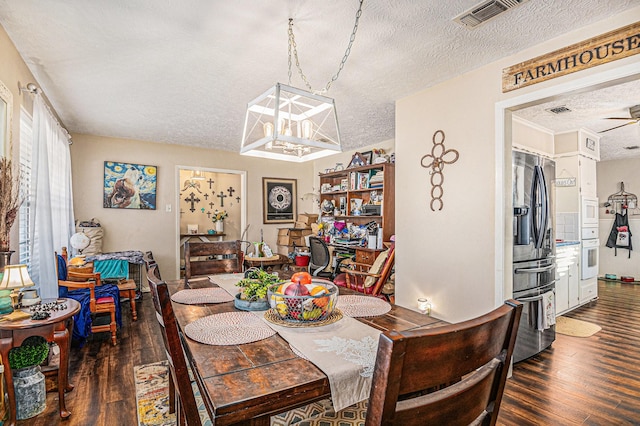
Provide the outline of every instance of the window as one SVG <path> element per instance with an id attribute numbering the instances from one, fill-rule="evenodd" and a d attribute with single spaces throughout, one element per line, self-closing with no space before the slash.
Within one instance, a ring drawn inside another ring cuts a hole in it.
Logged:
<path id="1" fill-rule="evenodd" d="M 24 200 L 19 211 L 19 262 L 30 267 L 32 258 L 30 237 L 32 196 L 31 192 L 32 160 L 32 117 L 28 114 L 24 108 L 21 108 L 20 121 L 20 144 L 19 148 L 20 156 L 20 171 L 21 175 L 20 186 L 20 191 Z"/>

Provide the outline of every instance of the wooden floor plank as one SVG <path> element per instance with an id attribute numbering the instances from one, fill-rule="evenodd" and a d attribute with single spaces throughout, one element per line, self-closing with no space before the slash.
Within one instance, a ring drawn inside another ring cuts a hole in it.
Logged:
<path id="1" fill-rule="evenodd" d="M 599 282 L 599 301 L 573 311 L 565 316 L 597 323 L 603 330 L 588 339 L 559 335 L 550 349 L 514 366 L 512 378 L 508 380 L 498 422 L 503 426 L 576 425 L 640 425 L 640 311 L 640 286 L 634 284 Z M 63 423 L 58 416 L 57 392 L 48 392 L 46 412 L 34 418 L 18 422 L 19 425 L 40 426 L 60 425 L 69 426 L 87 426 L 136 425 L 137 421 L 132 367 L 165 359 L 162 339 L 155 316 L 150 295 L 146 294 L 142 302 L 138 303 L 138 321 L 132 322 L 129 308 L 123 304 L 123 329 L 119 331 L 118 346 L 110 346 L 108 335 L 98 336 L 81 348 L 72 348 L 70 381 L 77 387 L 67 395 L 67 406 L 72 412 L 71 418 Z"/>

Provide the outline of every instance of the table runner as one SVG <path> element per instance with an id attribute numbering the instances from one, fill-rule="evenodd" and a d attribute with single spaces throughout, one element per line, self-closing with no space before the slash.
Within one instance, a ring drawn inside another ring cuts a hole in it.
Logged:
<path id="1" fill-rule="evenodd" d="M 344 317 L 336 323 L 320 327 L 298 328 L 289 328 L 273 324 L 264 319 L 264 311 L 253 313 L 260 318 L 290 344 L 294 353 L 301 354 L 326 374 L 330 384 L 332 400 L 336 412 L 368 398 L 370 391 L 377 350 L 380 331 L 353 318 Z M 243 278 L 243 274 L 221 274 L 209 276 L 211 282 L 223 288 L 234 295 L 239 291 L 235 284 Z"/>
<path id="2" fill-rule="evenodd" d="M 256 313 L 261 315 L 264 321 L 289 343 L 295 353 L 299 353 L 323 371 L 329 379 L 332 400 L 335 410 L 339 411 L 349 406 L 368 398 L 370 391 L 377 350 L 380 331 L 362 323 L 357 320 L 346 316 L 336 323 L 320 327 L 298 328 L 288 328 L 270 323 L 264 319 L 264 313 Z"/>
<path id="3" fill-rule="evenodd" d="M 226 274 L 212 275 L 208 277 L 211 283 L 215 284 L 224 289 L 231 295 L 235 297 L 235 295 L 239 293 L 240 288 L 235 285 L 239 281 L 244 278 L 244 274 L 240 273 L 235 273 L 231 274 Z"/>

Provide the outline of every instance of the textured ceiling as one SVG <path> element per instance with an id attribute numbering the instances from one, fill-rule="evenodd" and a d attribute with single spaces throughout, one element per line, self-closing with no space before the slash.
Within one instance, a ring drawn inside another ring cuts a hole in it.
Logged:
<path id="1" fill-rule="evenodd" d="M 188 2 L 173 0 L 113 0 L 100 2 L 81 0 L 0 0 L 0 24 L 4 27 L 70 132 L 138 139 L 239 151 L 246 103 L 277 82 L 287 83 L 287 21 L 293 16 L 301 64 L 315 89 L 322 88 L 337 70 L 352 29 L 357 0 L 236 0 L 232 1 L 192 0 Z M 475 0 L 366 0 L 360 26 L 348 63 L 328 94 L 336 100 L 344 149 L 356 148 L 394 137 L 394 101 L 410 94 L 543 41 L 639 5 L 640 0 L 532 0 L 470 31 L 451 20 L 479 2 Z M 294 74 L 292 85 L 302 87 L 299 77 Z"/>
<path id="2" fill-rule="evenodd" d="M 630 82 L 585 93 L 572 95 L 513 112 L 517 116 L 544 127 L 556 133 L 584 128 L 596 132 L 601 132 L 628 123 L 633 123 L 616 129 L 600 133 L 601 160 L 607 160 L 640 157 L 640 149 L 629 150 L 624 147 L 640 146 L 640 125 L 632 120 L 611 120 L 610 117 L 630 118 L 629 107 L 640 105 L 640 79 Z M 547 110 L 563 106 L 571 111 L 555 114 Z"/>

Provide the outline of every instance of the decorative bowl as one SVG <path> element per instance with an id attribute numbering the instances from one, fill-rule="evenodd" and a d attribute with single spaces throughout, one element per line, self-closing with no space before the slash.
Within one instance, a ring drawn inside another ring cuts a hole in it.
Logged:
<path id="1" fill-rule="evenodd" d="M 297 285 L 293 283 L 276 284 L 269 287 L 267 295 L 271 308 L 275 310 L 281 319 L 288 322 L 305 323 L 310 323 L 325 320 L 333 311 L 336 304 L 338 293 L 338 287 L 328 280 L 313 278 L 311 284 L 304 284 L 310 294 L 308 295 L 289 295 L 285 294 L 287 285 Z"/>

